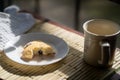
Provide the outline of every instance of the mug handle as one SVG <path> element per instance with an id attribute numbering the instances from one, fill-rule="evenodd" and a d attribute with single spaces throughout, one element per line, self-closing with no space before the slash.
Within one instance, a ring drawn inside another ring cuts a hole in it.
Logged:
<path id="1" fill-rule="evenodd" d="M 101 61 L 100 59 L 99 64 L 108 65 L 110 61 L 111 55 L 110 48 L 110 44 L 107 42 L 102 42 L 100 43 L 101 49 Z"/>

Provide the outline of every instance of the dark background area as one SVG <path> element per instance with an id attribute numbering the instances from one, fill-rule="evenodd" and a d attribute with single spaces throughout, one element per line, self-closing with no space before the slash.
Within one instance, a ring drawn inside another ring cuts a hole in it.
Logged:
<path id="1" fill-rule="evenodd" d="M 0 1 L 0 5 L 2 6 L 1 2 L 2 3 L 4 1 L 4 7 L 7 7 L 9 5 L 13 4 L 19 6 L 21 9 L 30 11 L 41 16 L 48 18 L 63 25 L 67 26 L 71 28 L 76 29 L 81 32 L 83 32 L 82 26 L 85 21 L 90 19 L 97 18 L 108 19 L 114 21 L 119 24 L 120 24 L 120 0 L 2 0 Z M 119 47 L 119 43 L 117 43 L 118 45 Z M 0 7 L 0 8 L 4 8 L 3 7 Z M 77 14 L 76 12 L 77 9 Z"/>

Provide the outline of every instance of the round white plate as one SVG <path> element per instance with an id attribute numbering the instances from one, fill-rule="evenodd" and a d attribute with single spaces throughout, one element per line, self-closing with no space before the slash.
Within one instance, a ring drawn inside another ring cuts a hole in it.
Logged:
<path id="1" fill-rule="evenodd" d="M 65 41 L 60 38 L 57 37 L 53 35 L 41 33 L 30 33 L 28 34 L 27 34 L 19 36 L 16 37 L 7 43 L 6 44 L 4 48 L 5 55 L 10 59 L 18 63 L 27 65 L 31 65 L 38 66 L 51 64 L 57 62 L 61 60 L 68 54 L 69 48 Z M 45 57 L 41 59 L 37 60 L 33 60 L 29 61 L 28 62 L 21 59 L 23 48 L 23 46 L 27 43 L 31 41 L 35 41 L 33 40 L 39 40 L 43 41 L 47 43 L 53 47 L 56 53 L 54 57 Z"/>

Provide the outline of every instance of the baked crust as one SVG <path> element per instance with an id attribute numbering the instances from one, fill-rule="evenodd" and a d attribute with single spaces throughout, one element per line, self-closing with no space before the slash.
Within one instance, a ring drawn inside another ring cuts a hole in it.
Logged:
<path id="1" fill-rule="evenodd" d="M 48 44 L 42 41 L 32 41 L 28 43 L 24 46 L 24 50 L 23 50 L 21 58 L 25 60 L 31 60 L 36 56 L 41 56 L 39 55 L 46 56 L 53 56 L 55 53 L 52 47 L 53 46 L 51 46 Z"/>

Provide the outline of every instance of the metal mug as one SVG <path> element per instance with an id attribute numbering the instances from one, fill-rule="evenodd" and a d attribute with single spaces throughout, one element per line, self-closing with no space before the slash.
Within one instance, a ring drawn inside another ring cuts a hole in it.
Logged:
<path id="1" fill-rule="evenodd" d="M 83 26 L 85 39 L 84 44 L 84 58 L 85 62 L 86 62 L 91 65 L 98 67 L 107 67 L 107 68 L 112 66 L 113 64 L 115 52 L 116 46 L 116 41 L 118 37 L 118 35 L 120 32 L 120 26 L 116 23 L 112 21 L 103 19 L 91 19 L 93 20 L 89 20 L 84 23 Z"/>

